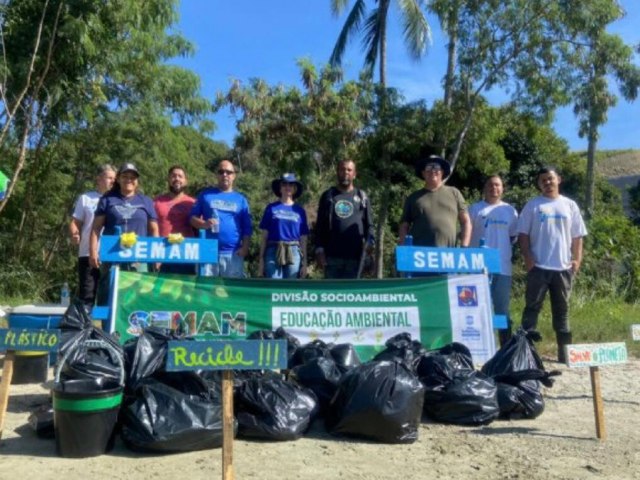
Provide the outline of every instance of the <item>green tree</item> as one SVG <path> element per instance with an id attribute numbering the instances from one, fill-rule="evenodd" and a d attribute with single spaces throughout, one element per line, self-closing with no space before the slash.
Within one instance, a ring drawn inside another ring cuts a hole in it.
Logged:
<path id="1" fill-rule="evenodd" d="M 192 135 L 183 133 L 187 125 L 198 125 L 202 131 L 211 131 L 212 124 L 207 117 L 212 111 L 212 104 L 200 95 L 199 78 L 192 73 L 165 62 L 172 57 L 191 54 L 192 45 L 179 35 L 168 34 L 167 30 L 176 19 L 176 0 L 94 2 L 90 0 L 70 2 L 62 0 L 12 0 L 0 4 L 0 38 L 4 52 L 0 62 L 0 147 L 3 153 L 3 168 L 11 177 L 10 192 L 0 204 L 0 249 L 5 262 L 0 276 L 25 280 L 2 284 L 3 288 L 20 288 L 19 293 L 34 292 L 34 296 L 48 295 L 57 289 L 53 282 L 71 278 L 70 267 L 75 256 L 66 243 L 66 225 L 75 194 L 92 178 L 95 165 L 106 162 L 117 164 L 130 160 L 137 161 L 146 175 L 145 187 L 147 194 L 164 185 L 165 167 L 181 158 L 192 148 L 185 144 Z M 177 129 L 171 126 L 173 120 L 185 126 Z M 195 156 L 204 166 L 208 159 Z"/>
<path id="2" fill-rule="evenodd" d="M 373 73 L 377 61 L 379 65 L 379 82 L 386 86 L 387 25 L 391 0 L 375 0 L 375 7 L 367 12 L 366 0 L 355 0 L 336 42 L 330 60 L 331 66 L 340 66 L 347 45 L 351 37 L 356 34 L 362 34 L 365 57 L 365 70 L 369 78 L 373 78 Z M 404 40 L 410 54 L 415 59 L 420 59 L 425 53 L 431 37 L 430 28 L 425 15 L 425 2 L 421 0 L 398 0 L 397 4 L 401 17 Z M 331 10 L 335 16 L 339 16 L 347 7 L 348 0 L 331 0 Z"/>
<path id="3" fill-rule="evenodd" d="M 640 68 L 633 64 L 633 49 L 624 43 L 618 35 L 609 34 L 606 29 L 611 23 L 622 17 L 624 13 L 618 3 L 613 0 L 594 0 L 588 10 L 576 9 L 571 24 L 577 41 L 571 43 L 570 64 L 574 68 L 575 86 L 571 92 L 574 105 L 574 112 L 579 120 L 579 137 L 587 137 L 587 180 L 585 194 L 585 208 L 588 219 L 594 214 L 595 174 L 596 152 L 600 126 L 607 122 L 607 111 L 617 103 L 617 96 L 609 90 L 609 79 L 614 78 L 624 99 L 630 101 L 636 99 L 640 85 Z"/>
<path id="4" fill-rule="evenodd" d="M 199 95 L 199 79 L 192 73 L 164 62 L 170 58 L 191 53 L 192 46 L 181 36 L 167 34 L 167 29 L 176 19 L 176 0 L 99 2 L 84 0 L 69 3 L 63 0 L 4 1 L 0 11 L 3 57 L 0 66 L 3 87 L 0 91 L 2 107 L 0 141 L 5 147 L 16 151 L 9 190 L 5 199 L 0 204 L 0 214 L 18 185 L 21 173 L 29 161 L 37 162 L 40 149 L 71 129 L 83 127 L 108 112 L 143 103 L 154 106 L 156 111 L 175 115 L 184 123 L 204 119 L 212 110 L 210 103 Z"/>

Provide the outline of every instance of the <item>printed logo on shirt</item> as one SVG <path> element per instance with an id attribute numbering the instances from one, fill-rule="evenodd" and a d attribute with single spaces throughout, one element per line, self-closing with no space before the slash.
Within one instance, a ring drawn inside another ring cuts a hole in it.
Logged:
<path id="1" fill-rule="evenodd" d="M 139 206 L 133 205 L 127 203 L 123 203 L 125 204 L 113 206 L 118 213 L 124 220 L 128 220 L 132 218 Z"/>
<path id="2" fill-rule="evenodd" d="M 239 211 L 239 204 L 234 202 L 226 201 L 219 199 L 215 199 L 210 201 L 210 208 L 215 209 L 221 211 L 225 211 L 235 213 Z"/>
<path id="3" fill-rule="evenodd" d="M 335 205 L 334 209 L 336 215 L 340 218 L 348 218 L 352 215 L 354 211 L 354 207 L 352 203 L 346 200 L 339 200 Z"/>
<path id="4" fill-rule="evenodd" d="M 489 217 L 482 217 L 484 221 L 484 227 L 485 229 L 492 225 L 499 227 L 508 227 L 509 225 L 510 224 L 506 221 L 497 219 L 493 219 Z"/>
<path id="5" fill-rule="evenodd" d="M 279 220 L 285 221 L 298 222 L 300 221 L 300 215 L 297 213 L 292 211 L 282 210 L 275 210 L 273 213 L 273 217 Z"/>
<path id="6" fill-rule="evenodd" d="M 568 218 L 560 213 L 554 213 L 554 209 L 544 206 L 540 206 L 539 214 L 540 222 L 543 223 L 547 222 L 551 223 L 553 221 L 562 221 Z"/>

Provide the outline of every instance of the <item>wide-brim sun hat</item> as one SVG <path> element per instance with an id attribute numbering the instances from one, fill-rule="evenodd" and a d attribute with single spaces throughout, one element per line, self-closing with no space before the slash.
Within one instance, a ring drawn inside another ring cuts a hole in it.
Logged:
<path id="1" fill-rule="evenodd" d="M 449 163 L 443 158 L 439 156 L 435 155 L 431 155 L 420 159 L 416 162 L 415 167 L 415 172 L 416 176 L 422 180 L 424 180 L 422 173 L 427 165 L 432 163 L 436 163 L 440 165 L 443 171 L 443 178 L 447 178 L 451 172 L 451 167 Z"/>
<path id="2" fill-rule="evenodd" d="M 304 190 L 303 184 L 299 181 L 294 173 L 285 173 L 279 178 L 272 181 L 271 187 L 274 194 L 278 197 L 282 196 L 281 195 L 280 187 L 282 182 L 293 184 L 296 186 L 296 190 L 293 195 L 293 199 L 296 199 L 301 196 Z"/>
<path id="3" fill-rule="evenodd" d="M 140 177 L 140 174 L 136 166 L 132 163 L 124 163 L 119 169 L 117 173 L 120 175 L 126 172 L 132 172 L 137 175 L 136 176 Z"/>

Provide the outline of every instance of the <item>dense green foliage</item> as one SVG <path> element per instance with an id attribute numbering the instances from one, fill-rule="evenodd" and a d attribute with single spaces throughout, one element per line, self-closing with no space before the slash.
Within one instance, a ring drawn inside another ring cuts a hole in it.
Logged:
<path id="1" fill-rule="evenodd" d="M 452 71 L 450 94 L 440 103 L 406 102 L 396 90 L 372 82 L 368 76 L 346 82 L 338 68 L 317 68 L 310 59 L 299 60 L 302 87 L 272 86 L 262 80 L 236 81 L 212 103 L 200 96 L 198 78 L 191 72 L 166 64 L 171 57 L 190 54 L 192 46 L 182 37 L 166 33 L 176 18 L 174 0 L 122 0 L 110 2 L 21 0 L 1 3 L 2 36 L 7 53 L 0 68 L 6 80 L 2 90 L 0 125 L 1 169 L 12 177 L 12 192 L 0 206 L 0 298 L 55 300 L 63 281 L 75 282 L 75 248 L 68 243 L 66 230 L 73 201 L 80 192 L 90 188 L 96 166 L 134 161 L 141 171 L 142 188 L 150 197 L 164 191 L 168 166 L 184 164 L 191 179 L 191 194 L 212 181 L 211 167 L 226 156 L 238 165 L 237 189 L 248 195 L 255 226 L 272 195 L 270 181 L 286 171 L 296 171 L 307 187 L 300 201 L 307 209 L 312 226 L 320 193 L 334 182 L 336 161 L 349 157 L 358 163 L 357 185 L 371 196 L 379 231 L 382 275 L 394 276 L 393 251 L 403 201 L 407 194 L 421 186 L 412 169 L 419 155 L 443 152 L 457 164 L 449 183 L 461 189 L 470 202 L 479 199 L 483 176 L 498 172 L 507 180 L 506 199 L 520 209 L 536 192 L 533 173 L 543 164 L 557 164 L 563 176 L 562 191 L 584 206 L 589 177 L 585 155 L 572 154 L 550 126 L 548 114 L 558 105 L 572 101 L 571 56 L 559 26 L 572 20 L 578 38 L 581 16 L 540 19 L 546 8 L 557 13 L 571 3 L 537 0 L 526 16 L 519 15 L 521 2 L 432 2 L 450 36 L 455 32 L 451 22 L 469 27 L 457 34 L 459 62 Z M 630 315 L 640 292 L 640 235 L 637 227 L 622 215 L 619 193 L 596 176 L 593 219 L 589 220 L 584 263 L 575 288 L 573 317 L 590 323 L 588 340 L 606 340 L 607 329 L 623 335 L 621 316 Z M 229 107 L 237 117 L 238 136 L 230 149 L 208 137 L 213 127 L 208 116 L 215 108 Z M 512 103 L 498 107 L 490 106 L 482 94 L 489 87 L 512 87 Z M 522 298 L 523 264 L 516 250 L 514 299 Z M 248 266 L 255 274 L 258 235 L 254 235 Z M 494 43 L 487 42 L 492 29 L 512 32 Z"/>

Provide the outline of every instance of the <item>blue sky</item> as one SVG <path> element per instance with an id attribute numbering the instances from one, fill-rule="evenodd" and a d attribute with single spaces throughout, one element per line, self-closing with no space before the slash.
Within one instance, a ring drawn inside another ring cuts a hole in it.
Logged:
<path id="1" fill-rule="evenodd" d="M 277 0 L 268 2 L 261 0 L 182 0 L 179 9 L 180 19 L 176 29 L 196 45 L 195 56 L 176 62 L 200 74 L 203 94 L 213 101 L 217 91 L 227 91 L 233 78 L 245 82 L 251 78 L 261 78 L 273 85 L 301 86 L 296 60 L 307 57 L 319 66 L 327 62 L 346 15 L 336 18 L 331 15 L 329 0 Z M 444 74 L 446 61 L 446 39 L 439 30 L 437 20 L 432 16 L 428 17 L 433 30 L 433 42 L 426 56 L 418 63 L 411 60 L 404 47 L 397 15 L 392 11 L 388 43 L 388 84 L 398 89 L 407 100 L 425 99 L 429 104 L 442 97 L 441 80 Z M 640 149 L 640 100 L 630 104 L 620 99 L 617 106 L 609 111 L 609 122 L 601 128 L 599 149 Z M 640 44 L 640 3 L 636 0 L 624 0 L 620 2 L 628 13 L 626 17 L 612 25 L 611 31 L 620 34 L 628 44 Z M 578 123 L 569 107 L 558 111 L 554 125 L 559 135 L 567 140 L 572 150 L 586 150 L 586 140 L 577 136 Z M 235 134 L 235 120 L 226 109 L 213 117 L 218 127 L 212 138 L 231 144 Z M 362 57 L 359 41 L 355 38 L 345 56 L 346 78 L 356 78 L 362 65 Z M 488 97 L 499 101 L 501 94 L 495 93 Z"/>

